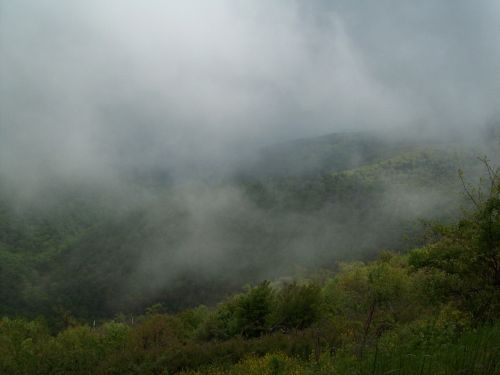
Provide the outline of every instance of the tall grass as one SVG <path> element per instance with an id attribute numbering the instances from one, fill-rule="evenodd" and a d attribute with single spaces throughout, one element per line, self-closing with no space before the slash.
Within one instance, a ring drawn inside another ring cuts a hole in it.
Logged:
<path id="1" fill-rule="evenodd" d="M 384 351 L 376 347 L 360 364 L 360 368 L 356 373 L 378 375 L 386 374 L 409 375 L 487 375 L 500 374 L 500 324 L 493 326 L 485 326 L 475 331 L 467 332 L 458 341 L 442 345 L 431 345 L 409 353 L 408 348 L 403 346 L 394 351 Z"/>
<path id="2" fill-rule="evenodd" d="M 384 349 L 383 345 L 376 345 L 362 360 L 347 353 L 339 353 L 333 356 L 325 353 L 318 362 L 312 358 L 307 361 L 287 356 L 283 353 L 269 354 L 262 357 L 251 356 L 235 365 L 211 366 L 195 371 L 189 372 L 185 374 L 219 374 L 250 375 L 254 374 L 285 375 L 291 374 L 312 375 L 441 375 L 500 375 L 500 324 L 493 326 L 485 326 L 479 329 L 465 333 L 458 340 L 444 344 L 429 343 L 418 348 L 403 344 L 390 350 Z"/>

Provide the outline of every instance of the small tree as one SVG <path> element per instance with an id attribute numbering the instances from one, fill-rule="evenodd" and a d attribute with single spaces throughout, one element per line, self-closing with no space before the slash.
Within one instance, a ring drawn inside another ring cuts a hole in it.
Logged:
<path id="1" fill-rule="evenodd" d="M 236 309 L 236 319 L 239 332 L 246 338 L 253 337 L 257 337 L 269 330 L 269 317 L 272 310 L 272 306 L 274 298 L 274 294 L 269 282 L 270 281 L 264 281 L 255 287 L 251 288 L 244 294 L 239 297 Z"/>

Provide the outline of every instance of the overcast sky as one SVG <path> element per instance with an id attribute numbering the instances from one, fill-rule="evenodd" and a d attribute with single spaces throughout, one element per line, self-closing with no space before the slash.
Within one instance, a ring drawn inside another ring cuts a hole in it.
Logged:
<path id="1" fill-rule="evenodd" d="M 202 160 L 229 160 L 243 147 L 344 130 L 416 128 L 428 131 L 471 133 L 498 116 L 500 105 L 500 1 L 464 0 L 387 0 L 367 1 L 219 0 L 179 1 L 131 0 L 0 0 L 0 171 L 5 174 L 31 174 L 45 170 L 92 175 L 112 173 L 117 164 L 174 166 Z"/>

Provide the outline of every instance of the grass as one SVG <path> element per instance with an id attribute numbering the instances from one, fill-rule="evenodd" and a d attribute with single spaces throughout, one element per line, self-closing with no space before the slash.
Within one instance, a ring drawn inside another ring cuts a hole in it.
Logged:
<path id="1" fill-rule="evenodd" d="M 324 375 L 449 375 L 493 375 L 500 374 L 500 323 L 494 326 L 487 326 L 468 332 L 454 342 L 439 345 L 428 343 L 418 348 L 412 347 L 412 343 L 400 345 L 390 350 L 378 345 L 361 360 L 347 353 L 339 353 L 333 356 L 325 353 L 317 362 L 312 356 L 310 361 L 303 361 L 297 358 L 292 358 L 282 353 L 268 354 L 261 357 L 251 356 L 234 365 L 212 366 L 185 374 L 270 374 L 277 375 L 294 374 L 311 375 L 315 374 Z"/>

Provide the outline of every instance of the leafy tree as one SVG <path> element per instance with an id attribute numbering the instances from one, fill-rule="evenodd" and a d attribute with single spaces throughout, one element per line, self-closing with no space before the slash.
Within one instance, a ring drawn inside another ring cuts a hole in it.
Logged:
<path id="1" fill-rule="evenodd" d="M 284 286 L 276 295 L 276 300 L 271 319 L 273 328 L 275 329 L 279 328 L 287 330 L 292 329 L 303 329 L 308 327 L 319 319 L 321 303 L 321 288 L 316 284 L 311 283 L 302 285 L 294 282 Z"/>
<path id="2" fill-rule="evenodd" d="M 246 293 L 241 295 L 238 299 L 236 307 L 236 318 L 238 330 L 244 337 L 257 337 L 269 330 L 270 326 L 269 319 L 272 309 L 272 305 L 274 301 L 274 294 L 269 281 L 265 281 L 254 287 L 249 289 Z"/>

